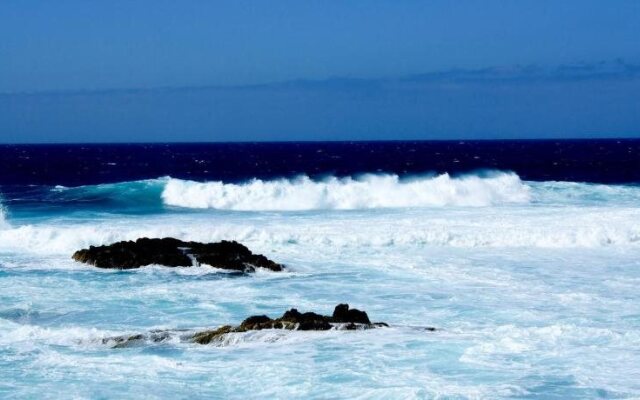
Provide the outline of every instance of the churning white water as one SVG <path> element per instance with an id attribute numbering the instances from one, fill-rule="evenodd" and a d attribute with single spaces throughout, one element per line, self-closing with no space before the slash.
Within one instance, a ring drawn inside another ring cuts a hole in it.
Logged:
<path id="1" fill-rule="evenodd" d="M 242 184 L 232 184 L 220 182 L 212 182 L 204 183 L 172 179 L 167 182 L 161 197 L 167 205 L 196 208 L 211 208 L 225 210 L 259 211 L 264 210 L 342 210 L 442 206 L 487 206 L 497 204 L 526 203 L 530 197 L 528 187 L 514 174 L 499 173 L 489 177 L 469 176 L 457 178 L 452 178 L 447 174 L 431 177 L 419 177 L 401 180 L 397 175 L 364 175 L 357 179 L 332 177 L 321 181 L 314 181 L 305 176 L 292 180 L 263 181 L 258 179 Z"/>

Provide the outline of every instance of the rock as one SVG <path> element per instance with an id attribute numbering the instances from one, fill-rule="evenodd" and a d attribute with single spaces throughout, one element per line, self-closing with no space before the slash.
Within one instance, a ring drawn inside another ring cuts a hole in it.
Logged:
<path id="1" fill-rule="evenodd" d="M 349 330 L 369 329 L 389 326 L 385 323 L 371 323 L 366 312 L 355 309 L 349 309 L 348 304 L 341 304 L 336 307 L 332 316 L 326 316 L 310 312 L 301 313 L 295 308 L 288 310 L 280 317 L 276 319 L 272 319 L 265 315 L 252 316 L 246 319 L 239 325 L 235 327 L 227 325 L 217 329 L 204 331 L 195 333 L 191 338 L 193 342 L 201 344 L 208 344 L 214 341 L 223 339 L 226 334 L 267 329 L 281 329 L 307 331 L 324 331 L 332 329 Z"/>
<path id="2" fill-rule="evenodd" d="M 123 241 L 103 246 L 92 246 L 88 249 L 83 249 L 74 253 L 72 258 L 77 261 L 93 265 L 99 268 L 126 269 L 131 269 L 153 264 L 175 267 L 180 266 L 184 267 L 205 264 L 218 268 L 242 272 L 253 272 L 257 268 L 264 268 L 274 271 L 283 271 L 283 266 L 270 260 L 262 255 L 254 254 L 245 246 L 234 241 L 223 241 L 215 243 L 186 242 L 173 238 L 153 239 L 141 238 L 135 241 Z"/>
<path id="3" fill-rule="evenodd" d="M 135 346 L 144 343 L 153 343 L 164 342 L 172 337 L 179 336 L 180 340 L 204 345 L 216 342 L 221 342 L 230 334 L 269 329 L 275 329 L 309 331 L 325 331 L 333 329 L 340 330 L 359 330 L 388 327 L 386 323 L 381 322 L 371 323 L 366 312 L 355 309 L 349 309 L 348 304 L 341 304 L 336 307 L 332 316 L 326 316 L 310 312 L 301 313 L 295 308 L 288 310 L 280 318 L 272 319 L 265 315 L 250 316 L 237 326 L 225 325 L 219 328 L 191 333 L 186 333 L 182 331 L 153 331 L 147 334 L 129 335 L 103 339 L 103 344 L 112 344 L 112 348 L 123 348 Z"/>
<path id="4" fill-rule="evenodd" d="M 106 338 L 102 340 L 102 344 L 111 344 L 113 348 L 125 348 L 132 347 L 143 344 L 146 342 L 151 342 L 156 343 L 163 342 L 171 338 L 172 336 L 171 332 L 159 330 L 157 331 L 152 331 L 147 334 L 139 334 L 127 336 L 121 336 Z"/>
<path id="5" fill-rule="evenodd" d="M 244 331 L 249 330 L 253 330 L 264 329 L 263 327 L 272 322 L 271 318 L 270 318 L 265 315 L 261 315 L 257 316 L 252 316 L 246 319 L 240 324 L 239 328 Z"/>
<path id="6" fill-rule="evenodd" d="M 283 322 L 287 322 L 292 324 L 297 325 L 297 329 L 305 331 L 310 330 L 328 330 L 332 328 L 330 317 L 324 316 L 311 312 L 301 313 L 296 309 L 291 309 L 283 314 L 283 315 L 279 320 Z"/>
<path id="7" fill-rule="evenodd" d="M 366 313 L 362 311 L 355 309 L 349 309 L 348 304 L 340 304 L 336 306 L 332 317 L 333 322 L 341 322 L 345 323 L 349 322 L 365 324 L 369 324 L 371 323 Z"/>
<path id="8" fill-rule="evenodd" d="M 217 339 L 221 339 L 223 335 L 233 332 L 234 327 L 227 325 L 214 330 L 199 332 L 192 336 L 192 341 L 199 344 L 208 344 Z"/>

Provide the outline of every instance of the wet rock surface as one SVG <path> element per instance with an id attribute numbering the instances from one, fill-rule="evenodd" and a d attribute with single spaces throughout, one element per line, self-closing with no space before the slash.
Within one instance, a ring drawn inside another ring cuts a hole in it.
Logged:
<path id="1" fill-rule="evenodd" d="M 284 267 L 262 255 L 252 253 L 247 247 L 234 241 L 224 241 L 213 243 L 187 242 L 172 238 L 141 238 L 134 241 L 124 241 L 102 246 L 93 246 L 75 252 L 72 257 L 74 260 L 92 265 L 99 268 L 116 269 L 132 269 L 154 264 L 172 267 L 186 267 L 204 264 L 223 269 L 242 272 L 253 272 L 257 268 L 263 268 L 273 271 L 282 271 Z"/>
<path id="2" fill-rule="evenodd" d="M 369 329 L 386 326 L 388 324 L 380 322 L 376 323 L 371 323 L 366 312 L 355 309 L 350 309 L 348 304 L 339 304 L 335 309 L 332 316 L 321 315 L 313 312 L 300 313 L 296 308 L 286 311 L 280 318 L 272 319 L 265 315 L 252 316 L 246 319 L 239 325 L 235 327 L 229 326 L 224 326 L 214 330 L 199 332 L 195 334 L 192 338 L 194 342 L 202 344 L 207 344 L 213 341 L 222 339 L 226 334 L 234 332 L 243 332 L 267 329 L 279 329 L 309 331 L 324 331 L 334 329 L 346 330 Z"/>
<path id="3" fill-rule="evenodd" d="M 108 345 L 113 348 L 122 348 L 133 347 L 144 344 L 148 342 L 157 343 L 167 341 L 174 337 L 176 332 L 159 330 L 158 331 L 154 331 L 144 334 L 139 334 L 127 336 L 121 336 L 106 338 L 102 340 L 102 343 Z"/>
<path id="4" fill-rule="evenodd" d="M 300 313 L 296 308 L 287 311 L 279 318 L 273 319 L 265 315 L 250 316 L 237 326 L 225 325 L 218 328 L 190 333 L 183 331 L 154 331 L 144 334 L 121 336 L 103 339 L 103 344 L 107 344 L 114 348 L 121 348 L 132 347 L 147 342 L 155 343 L 164 342 L 178 336 L 180 341 L 191 342 L 205 345 L 210 343 L 221 342 L 230 334 L 271 329 L 309 331 L 348 330 L 363 330 L 390 326 L 383 322 L 371 323 L 366 312 L 355 309 L 350 309 L 347 304 L 338 304 L 331 316 L 322 315 L 311 312 Z"/>

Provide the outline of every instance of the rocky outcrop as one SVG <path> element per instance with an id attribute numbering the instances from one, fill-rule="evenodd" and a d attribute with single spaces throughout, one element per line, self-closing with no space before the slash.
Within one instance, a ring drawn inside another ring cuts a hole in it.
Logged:
<path id="1" fill-rule="evenodd" d="M 280 318 L 272 319 L 265 315 L 250 316 L 237 326 L 225 325 L 216 329 L 200 331 L 193 333 L 162 331 L 154 331 L 144 334 L 107 338 L 103 340 L 103 344 L 108 344 L 115 348 L 131 347 L 146 342 L 158 343 L 166 341 L 177 336 L 182 341 L 198 343 L 203 345 L 223 341 L 227 335 L 238 333 L 268 329 L 274 329 L 308 331 L 349 330 L 362 330 L 389 326 L 382 322 L 371 323 L 366 312 L 355 309 L 350 309 L 347 304 L 341 304 L 335 307 L 334 312 L 331 316 L 322 315 L 311 312 L 300 313 L 297 309 L 291 309 L 285 312 Z"/>
<path id="2" fill-rule="evenodd" d="M 122 241 L 110 245 L 98 246 L 92 246 L 88 249 L 83 249 L 74 253 L 72 258 L 77 261 L 93 265 L 99 268 L 124 269 L 131 269 L 153 264 L 174 267 L 186 267 L 204 264 L 223 269 L 244 272 L 253 272 L 257 268 L 263 268 L 275 271 L 283 271 L 283 265 L 274 262 L 262 255 L 254 254 L 245 246 L 234 241 L 224 241 L 213 243 L 185 242 L 174 238 L 153 239 L 141 238 L 135 241 Z"/>
<path id="3" fill-rule="evenodd" d="M 207 344 L 213 341 L 222 339 L 226 334 L 237 332 L 243 332 L 267 329 L 279 329 L 309 331 L 324 331 L 333 329 L 346 330 L 369 329 L 378 327 L 389 326 L 385 323 L 379 322 L 375 323 L 371 323 L 366 312 L 355 309 L 350 309 L 347 304 L 341 304 L 336 307 L 332 316 L 327 316 L 309 312 L 301 313 L 296 309 L 287 310 L 280 318 L 272 319 L 265 315 L 252 316 L 246 319 L 239 325 L 234 327 L 227 325 L 217 329 L 213 330 L 198 332 L 192 336 L 192 340 L 197 343 L 203 344 Z"/>

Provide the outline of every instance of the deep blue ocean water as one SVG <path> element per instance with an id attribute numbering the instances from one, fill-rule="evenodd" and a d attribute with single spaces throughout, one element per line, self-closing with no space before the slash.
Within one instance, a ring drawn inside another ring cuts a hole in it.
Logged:
<path id="1" fill-rule="evenodd" d="M 483 169 L 513 171 L 526 180 L 549 180 L 612 183 L 640 182 L 640 139 L 603 139 L 595 140 L 445 141 L 341 142 L 222 143 L 35 145 L 0 145 L 0 184 L 66 185 L 71 186 L 130 181 L 168 176 L 183 179 L 235 182 L 256 178 L 262 179 L 289 178 L 303 174 L 316 178 L 331 176 L 348 176 L 365 173 L 391 173 L 401 175 L 432 173 L 460 174 Z"/>
<path id="2" fill-rule="evenodd" d="M 586 140 L 582 141 L 510 141 L 69 145 L 0 145 L 0 398 L 556 398 L 640 398 L 640 144 L 640 140 Z M 263 271 L 247 276 L 230 275 L 210 267 L 176 268 L 152 266 L 130 271 L 103 271 L 70 260 L 76 249 L 144 236 L 204 241 L 236 240 L 288 267 L 283 274 Z M 238 323 L 252 314 L 279 315 L 288 308 L 328 313 L 341 301 L 367 311 L 373 320 L 389 322 L 389 328 L 368 331 L 294 332 L 266 331 L 232 335 L 226 342 L 203 346 L 181 342 L 151 343 L 116 350 L 102 343 L 103 338 L 158 329 L 196 329 Z M 437 332 L 424 331 L 424 326 L 436 326 Z"/>

